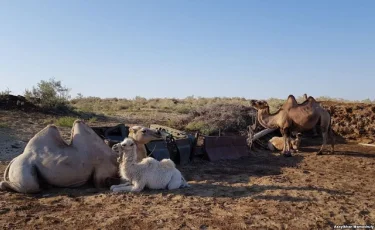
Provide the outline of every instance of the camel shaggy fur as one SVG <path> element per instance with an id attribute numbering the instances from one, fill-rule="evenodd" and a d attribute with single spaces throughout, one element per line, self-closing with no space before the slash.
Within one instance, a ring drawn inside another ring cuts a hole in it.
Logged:
<path id="1" fill-rule="evenodd" d="M 62 138 L 56 126 L 50 124 L 34 136 L 25 147 L 24 152 L 12 160 L 5 170 L 4 179 L 0 184 L 0 190 L 11 190 L 22 193 L 36 193 L 42 190 L 40 185 L 42 181 L 50 185 L 61 187 L 77 187 L 84 184 L 93 178 L 94 185 L 98 188 L 107 187 L 107 178 L 115 177 L 118 171 L 118 164 L 116 160 L 117 155 L 104 142 L 93 130 L 82 121 L 76 120 L 73 125 L 71 133 L 71 143 L 67 144 Z"/>
<path id="2" fill-rule="evenodd" d="M 279 137 L 275 136 L 268 141 L 268 148 L 272 151 L 278 150 L 282 150 L 284 148 L 284 144 L 283 137 Z M 298 153 L 302 135 L 301 133 L 297 133 L 296 137 L 295 139 L 291 138 L 290 141 L 290 145 L 292 146 L 292 150 L 293 150 Z"/>
<path id="3" fill-rule="evenodd" d="M 110 190 L 114 192 L 140 192 L 146 187 L 150 189 L 166 189 L 171 190 L 190 186 L 186 181 L 179 170 L 175 166 L 174 162 L 169 159 L 164 159 L 159 162 L 153 158 L 149 157 L 144 158 L 141 162 L 137 162 L 137 148 L 133 139 L 131 138 L 125 138 L 122 142 L 113 146 L 112 149 L 120 153 L 122 158 L 119 170 L 122 179 L 129 181 L 131 184 L 127 183 L 118 185 L 112 185 Z"/>
<path id="4" fill-rule="evenodd" d="M 254 108 L 258 110 L 258 121 L 263 127 L 272 129 L 279 128 L 283 136 L 284 142 L 284 147 L 282 153 L 286 156 L 291 156 L 289 139 L 292 131 L 302 132 L 311 129 L 320 123 L 323 138 L 323 142 L 321 148 L 318 152 L 318 155 L 322 154 L 323 149 L 326 144 L 328 135 L 331 137 L 331 152 L 334 153 L 334 142 L 335 142 L 331 125 L 331 117 L 328 111 L 323 108 L 311 95 L 307 100 L 300 104 L 297 103 L 293 95 L 290 94 L 285 104 L 274 114 L 270 114 L 268 103 L 265 101 L 260 101 L 252 100 L 251 103 Z"/>

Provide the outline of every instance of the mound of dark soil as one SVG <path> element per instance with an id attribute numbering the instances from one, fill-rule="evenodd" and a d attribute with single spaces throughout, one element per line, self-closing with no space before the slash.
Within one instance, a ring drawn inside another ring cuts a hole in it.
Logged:
<path id="1" fill-rule="evenodd" d="M 24 97 L 19 95 L 18 96 L 10 95 L 0 95 L 0 109 L 5 110 L 20 110 L 29 112 L 30 111 L 40 111 L 40 108 L 29 101 Z"/>
<path id="2" fill-rule="evenodd" d="M 332 116 L 333 129 L 336 133 L 345 138 L 350 140 L 361 141 L 369 143 L 375 142 L 375 104 L 353 103 L 342 103 L 322 102 L 323 107 L 331 110 Z"/>

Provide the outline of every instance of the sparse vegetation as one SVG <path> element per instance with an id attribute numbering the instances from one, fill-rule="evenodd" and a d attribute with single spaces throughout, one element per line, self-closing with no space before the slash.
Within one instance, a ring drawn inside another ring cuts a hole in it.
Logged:
<path id="1" fill-rule="evenodd" d="M 58 118 L 55 122 L 55 123 L 57 126 L 66 127 L 72 127 L 72 126 L 74 122 L 77 118 L 73 117 L 62 117 Z"/>
<path id="2" fill-rule="evenodd" d="M 0 91 L 0 96 L 7 95 L 11 94 L 11 90 L 10 92 L 9 88 L 6 89 L 2 91 Z"/>
<path id="3" fill-rule="evenodd" d="M 213 135 L 218 134 L 219 130 L 226 132 L 238 132 L 246 130 L 248 125 L 255 123 L 256 111 L 252 107 L 239 104 L 228 104 L 216 103 L 214 104 L 209 104 L 200 108 L 198 108 L 193 111 L 192 110 L 193 118 L 186 127 L 187 130 L 195 131 L 199 131 L 207 135 Z"/>
<path id="4" fill-rule="evenodd" d="M 30 90 L 26 89 L 24 95 L 26 99 L 39 106 L 45 109 L 59 109 L 66 108 L 69 104 L 70 95 L 69 94 L 70 89 L 64 86 L 62 86 L 61 81 L 56 81 L 53 77 L 47 81 L 42 80 L 38 83 L 36 87 L 34 87 Z"/>
<path id="5" fill-rule="evenodd" d="M 0 128 L 8 128 L 8 124 L 4 122 L 0 122 Z"/>
<path id="6" fill-rule="evenodd" d="M 183 99 L 169 98 L 155 98 L 147 99 L 138 95 L 133 99 L 85 97 L 80 93 L 72 100 L 69 94 L 70 89 L 62 85 L 61 81 L 58 81 L 52 78 L 47 81 L 43 80 L 30 90 L 25 90 L 25 97 L 35 104 L 46 110 L 62 109 L 63 108 L 68 109 L 69 113 L 64 113 L 65 117 L 60 118 L 55 121 L 58 126 L 71 127 L 75 119 L 73 116 L 81 116 L 78 114 L 100 114 L 108 116 L 119 117 L 123 118 L 126 123 L 137 123 L 148 125 L 152 123 L 156 123 L 188 131 L 199 131 L 204 134 L 209 135 L 214 135 L 220 132 L 242 132 L 248 125 L 253 123 L 255 114 L 250 105 L 250 99 L 235 97 L 231 98 L 225 97 L 206 98 L 190 96 Z M 360 101 L 350 101 L 339 98 L 325 97 L 316 97 L 317 101 L 348 103 L 363 103 L 370 104 L 375 102 L 368 99 Z M 271 113 L 277 111 L 286 99 L 268 98 Z M 8 89 L 0 92 L 0 96 L 12 92 Z M 300 95 L 296 100 L 301 103 L 304 99 Z M 90 122 L 95 122 L 96 118 L 94 117 L 88 120 Z"/>
<path id="7" fill-rule="evenodd" d="M 89 119 L 88 122 L 92 123 L 97 121 L 97 117 L 93 117 Z"/>

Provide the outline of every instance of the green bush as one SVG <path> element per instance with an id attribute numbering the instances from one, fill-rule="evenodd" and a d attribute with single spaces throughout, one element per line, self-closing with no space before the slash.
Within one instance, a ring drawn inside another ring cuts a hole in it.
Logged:
<path id="1" fill-rule="evenodd" d="M 8 89 L 10 88 L 8 88 L 2 91 L 0 91 L 0 96 L 7 95 L 8 95 L 12 92 Z"/>
<path id="2" fill-rule="evenodd" d="M 0 122 L 0 128 L 8 128 L 9 127 L 7 123 Z"/>
<path id="3" fill-rule="evenodd" d="M 62 118 L 58 118 L 55 122 L 55 123 L 57 126 L 66 127 L 72 127 L 74 122 L 77 118 L 73 117 L 60 117 Z"/>
<path id="4" fill-rule="evenodd" d="M 24 95 L 26 99 L 43 108 L 48 109 L 57 109 L 66 108 L 68 105 L 70 97 L 69 93 L 70 89 L 64 86 L 62 86 L 61 81 L 57 81 L 53 78 L 47 81 L 41 80 L 37 85 L 37 87 L 33 87 L 30 91 L 26 89 Z"/>
<path id="5" fill-rule="evenodd" d="M 215 125 L 211 125 L 203 121 L 192 121 L 186 126 L 186 130 L 189 131 L 198 131 L 203 134 L 206 135 L 211 135 L 215 133 L 216 132 L 218 132 L 219 128 Z"/>
<path id="6" fill-rule="evenodd" d="M 93 117 L 89 119 L 88 122 L 92 123 L 97 121 L 97 117 Z"/>

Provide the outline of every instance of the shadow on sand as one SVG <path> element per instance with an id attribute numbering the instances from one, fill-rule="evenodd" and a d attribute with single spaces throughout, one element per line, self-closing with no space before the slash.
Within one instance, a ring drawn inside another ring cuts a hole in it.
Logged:
<path id="1" fill-rule="evenodd" d="M 301 187 L 291 186 L 258 185 L 245 186 L 239 187 L 201 183 L 203 184 L 193 184 L 190 188 L 186 188 L 177 190 L 169 191 L 163 191 L 162 194 L 171 194 L 189 196 L 204 197 L 227 198 L 233 198 L 250 197 L 257 200 L 272 200 L 281 201 L 300 202 L 304 202 L 315 201 L 315 199 L 308 197 L 308 193 L 304 196 L 299 196 L 297 197 L 283 194 L 281 195 L 263 195 L 262 193 L 266 191 L 275 191 L 280 190 L 288 192 L 289 191 L 323 192 L 333 195 L 351 195 L 350 193 L 334 190 L 310 186 Z M 157 194 L 161 192 L 148 190 L 144 193 L 151 194 Z"/>
<path id="2" fill-rule="evenodd" d="M 282 174 L 282 168 L 287 167 L 296 167 L 302 160 L 304 156 L 298 155 L 291 157 L 286 157 L 266 151 L 255 152 L 255 156 L 244 157 L 236 160 L 225 160 L 213 162 L 206 161 L 195 157 L 193 162 L 187 165 L 178 167 L 188 181 L 195 181 L 191 188 L 180 189 L 173 191 L 161 190 L 163 191 L 151 191 L 146 189 L 143 193 L 149 194 L 162 193 L 182 194 L 191 196 L 214 197 L 243 197 L 256 194 L 258 190 L 267 189 L 255 186 L 240 187 L 230 186 L 234 184 L 248 184 L 250 181 L 250 177 L 259 177 Z M 45 187 L 41 193 L 28 195 L 37 198 L 60 196 L 77 197 L 88 196 L 99 193 L 110 193 L 109 189 L 95 189 L 90 183 L 78 188 L 57 188 L 49 186 Z"/>

